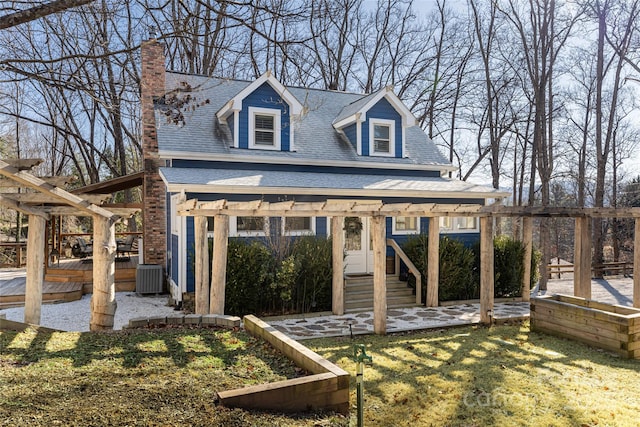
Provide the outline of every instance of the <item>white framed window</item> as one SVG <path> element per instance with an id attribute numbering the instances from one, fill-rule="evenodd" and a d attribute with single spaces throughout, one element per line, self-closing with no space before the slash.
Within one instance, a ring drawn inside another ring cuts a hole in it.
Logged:
<path id="1" fill-rule="evenodd" d="M 249 148 L 255 149 L 280 150 L 281 146 L 281 111 L 278 109 L 271 109 L 255 107 L 249 107 Z"/>
<path id="2" fill-rule="evenodd" d="M 372 156 L 395 156 L 395 121 L 386 119 L 369 119 L 369 154 Z"/>
<path id="3" fill-rule="evenodd" d="M 282 234 L 291 236 L 310 235 L 315 235 L 316 231 L 316 222 L 315 217 L 283 217 L 282 224 Z"/>
<path id="4" fill-rule="evenodd" d="M 418 234 L 420 231 L 420 219 L 417 217 L 406 217 L 393 217 L 392 224 L 392 234 L 401 235 Z"/>
<path id="5" fill-rule="evenodd" d="M 229 222 L 230 232 L 230 236 L 264 236 L 268 231 L 268 226 L 269 222 L 267 217 L 256 217 L 240 216 L 238 217 L 231 217 Z"/>
<path id="6" fill-rule="evenodd" d="M 442 233 L 475 233 L 479 232 L 479 220 L 475 217 L 440 217 L 440 229 Z"/>

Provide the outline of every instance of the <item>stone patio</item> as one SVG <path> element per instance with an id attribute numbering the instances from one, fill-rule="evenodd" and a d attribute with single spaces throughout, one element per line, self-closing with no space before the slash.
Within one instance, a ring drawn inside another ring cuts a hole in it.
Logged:
<path id="1" fill-rule="evenodd" d="M 373 311 L 357 313 L 352 313 L 339 316 L 333 315 L 308 316 L 284 319 L 274 318 L 268 318 L 262 319 L 278 330 L 297 340 L 301 340 L 322 337 L 330 337 L 369 334 L 373 334 Z M 480 322 L 480 304 L 464 304 L 460 305 L 441 307 L 414 307 L 398 309 L 388 309 L 387 314 L 387 332 L 389 333 L 476 324 Z M 529 303 L 517 302 L 497 303 L 494 307 L 494 319 L 498 322 L 509 320 L 527 319 L 529 315 Z"/>
<path id="2" fill-rule="evenodd" d="M 322 337 L 330 337 L 369 334 L 373 334 L 373 312 L 350 313 L 339 316 L 328 314 L 310 314 L 287 318 L 263 318 L 267 323 L 296 340 L 301 340 Z M 387 333 L 443 328 L 455 326 L 478 324 L 480 320 L 479 304 L 463 304 L 450 306 L 428 308 L 424 307 L 416 307 L 397 309 L 388 309 L 387 314 Z M 631 278 L 623 277 L 613 277 L 605 279 L 592 279 L 592 299 L 604 303 L 632 306 L 633 282 Z M 516 302 L 494 304 L 494 319 L 497 323 L 509 320 L 529 319 L 529 303 Z M 559 280 L 549 280 L 547 294 L 562 294 L 573 295 L 573 281 L 569 278 Z"/>

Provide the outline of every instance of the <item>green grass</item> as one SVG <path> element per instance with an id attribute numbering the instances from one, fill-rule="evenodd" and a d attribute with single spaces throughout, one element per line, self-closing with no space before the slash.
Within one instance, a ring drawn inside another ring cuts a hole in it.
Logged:
<path id="1" fill-rule="evenodd" d="M 351 373 L 357 367 L 351 359 L 353 342 L 364 343 L 373 359 L 373 365 L 365 368 L 365 400 L 364 415 L 368 426 L 638 426 L 640 413 L 640 360 L 627 360 L 575 342 L 530 332 L 527 324 L 489 328 L 469 327 L 436 332 L 420 333 L 384 337 L 374 336 L 360 337 L 353 341 L 344 338 L 305 341 L 306 345 Z M 352 406 L 356 399 L 352 386 Z"/>
<path id="2" fill-rule="evenodd" d="M 344 418 L 313 414 L 300 417 L 257 413 L 220 407 L 215 404 L 215 392 L 295 377 L 306 374 L 266 344 L 240 331 L 205 329 L 187 329 L 141 330 L 113 333 L 47 333 L 29 329 L 23 332 L 0 332 L 0 425 L 23 426 L 154 426 L 235 426 L 314 425 L 320 420 L 328 425 L 347 422 Z"/>
<path id="3" fill-rule="evenodd" d="M 185 329 L 145 330 L 111 333 L 44 333 L 31 329 L 24 332 L 0 332 L 0 425 L 83 426 L 355 426 L 355 384 L 352 377 L 351 399 L 352 413 L 349 418 L 328 414 L 290 415 L 258 413 L 215 406 L 215 392 L 253 384 L 292 378 L 304 374 L 270 347 L 240 331 Z M 365 343 L 374 364 L 365 368 L 365 426 L 638 426 L 640 361 L 621 359 L 608 353 L 574 342 L 529 332 L 528 324 L 488 328 L 474 327 L 380 337 L 332 338 L 303 341 L 306 345 L 353 374 L 356 367 L 351 358 L 353 343 Z"/>

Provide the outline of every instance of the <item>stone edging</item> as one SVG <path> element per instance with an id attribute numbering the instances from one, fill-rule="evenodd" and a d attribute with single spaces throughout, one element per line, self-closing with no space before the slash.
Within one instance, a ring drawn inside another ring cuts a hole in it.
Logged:
<path id="1" fill-rule="evenodd" d="M 298 366 L 314 375 L 294 379 L 247 387 L 239 389 L 219 392 L 218 396 L 221 404 L 232 407 L 240 407 L 250 409 L 271 410 L 287 412 L 296 412 L 317 409 L 331 410 L 345 414 L 349 412 L 349 390 L 350 374 L 317 354 L 301 344 L 275 329 L 255 316 L 249 315 L 244 317 L 244 328 L 250 334 L 266 341 L 294 362 Z"/>
<path id="2" fill-rule="evenodd" d="M 188 315 L 167 316 L 165 317 L 158 316 L 150 317 L 142 317 L 130 319 L 128 326 L 122 329 L 128 329 L 143 328 L 152 325 L 178 325 L 215 326 L 219 326 L 229 328 L 241 328 L 241 319 L 235 316 L 207 314 L 209 315 L 186 314 Z"/>

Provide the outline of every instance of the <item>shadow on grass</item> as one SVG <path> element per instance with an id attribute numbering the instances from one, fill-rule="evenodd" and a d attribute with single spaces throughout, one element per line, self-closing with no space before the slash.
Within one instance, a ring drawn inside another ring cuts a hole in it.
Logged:
<path id="1" fill-rule="evenodd" d="M 373 358 L 373 365 L 365 368 L 365 419 L 375 425 L 495 425 L 578 425 L 591 422 L 591 408 L 578 404 L 574 390 L 598 393 L 592 387 L 595 374 L 608 368 L 621 369 L 616 375 L 624 374 L 626 369 L 632 378 L 640 378 L 640 367 L 635 361 L 623 360 L 611 355 L 578 343 L 529 332 L 528 327 L 519 325 L 489 328 L 468 327 L 438 332 L 405 334 L 382 337 L 373 336 L 359 337 L 355 340 L 339 339 L 315 340 L 304 342 L 323 355 L 353 374 L 356 364 L 350 360 L 354 342 L 364 343 Z"/>
<path id="2" fill-rule="evenodd" d="M 17 363 L 25 365 L 47 360 L 70 359 L 74 367 L 82 367 L 97 361 L 119 361 L 122 368 L 135 368 L 158 358 L 168 358 L 177 367 L 184 367 L 200 357 L 214 358 L 222 365 L 231 365 L 236 363 L 239 352 L 253 339 L 244 333 L 230 334 L 223 330 L 204 330 L 186 329 L 164 330 L 136 330 L 111 333 L 69 333 L 45 332 L 33 329 L 20 332 L 4 331 L 0 333 L 0 355 L 12 356 Z M 197 345 L 186 345 L 187 337 L 198 337 Z"/>

